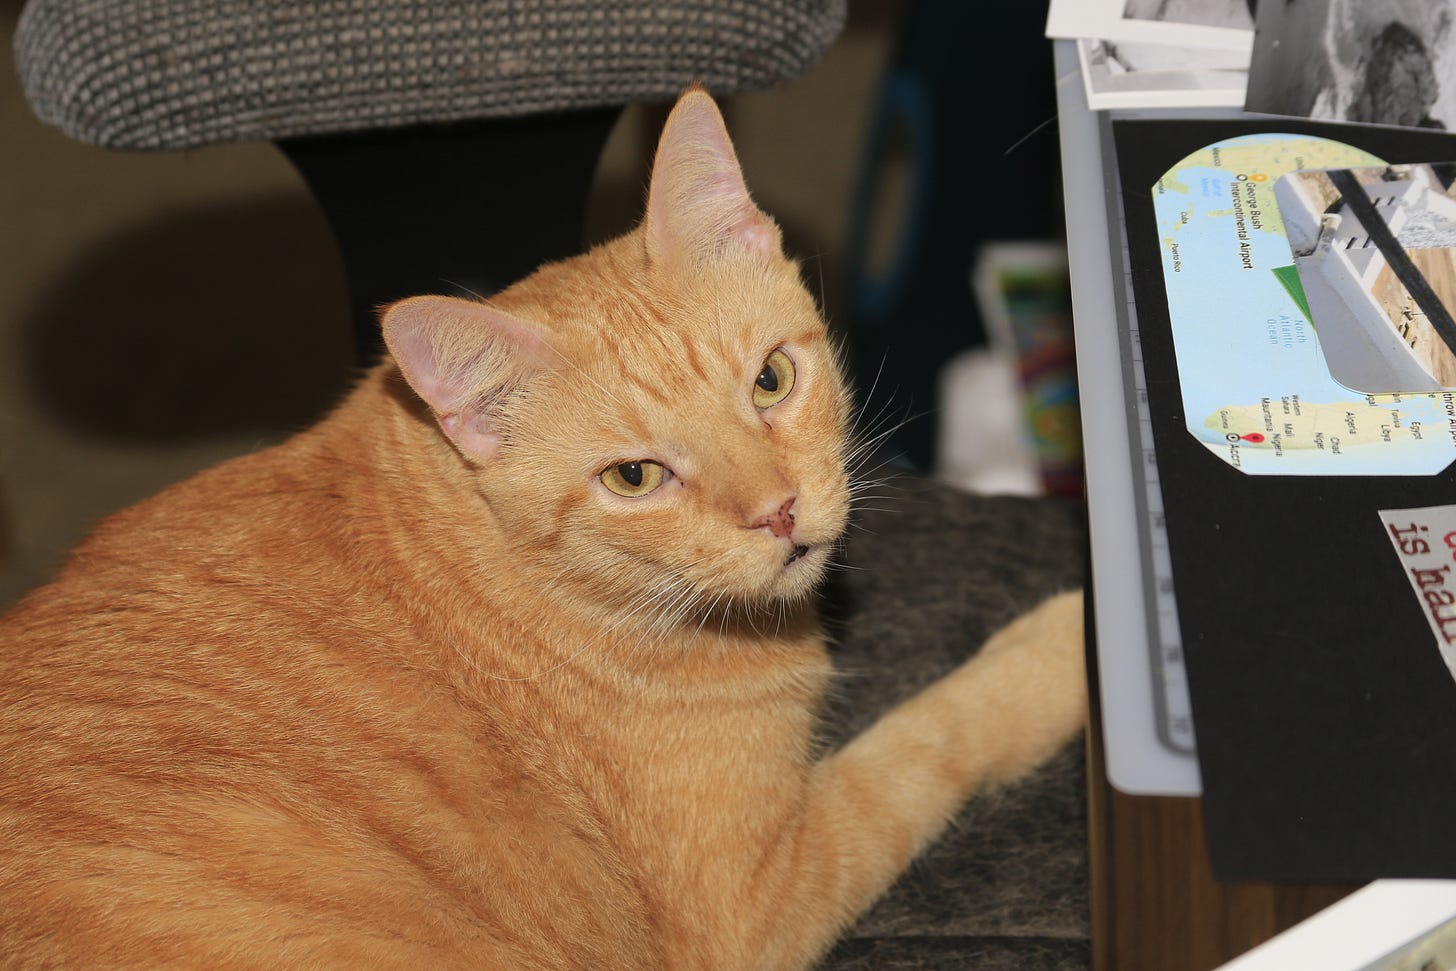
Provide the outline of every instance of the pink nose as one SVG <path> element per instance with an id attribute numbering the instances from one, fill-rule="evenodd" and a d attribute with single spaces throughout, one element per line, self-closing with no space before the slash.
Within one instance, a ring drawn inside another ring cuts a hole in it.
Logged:
<path id="1" fill-rule="evenodd" d="M 755 528 L 767 528 L 776 537 L 785 538 L 790 536 L 794 528 L 795 520 L 792 509 L 797 498 L 791 497 L 786 501 L 775 511 L 757 521 L 753 524 Z"/>

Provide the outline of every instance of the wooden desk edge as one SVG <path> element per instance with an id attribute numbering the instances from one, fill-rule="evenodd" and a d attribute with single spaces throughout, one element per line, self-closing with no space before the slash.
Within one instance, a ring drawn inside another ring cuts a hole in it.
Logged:
<path id="1" fill-rule="evenodd" d="M 1089 633 L 1089 681 L 1092 698 L 1087 745 L 1090 896 L 1093 971 L 1210 971 L 1357 890 L 1356 884 L 1280 884 L 1264 882 L 1218 882 L 1213 877 L 1201 800 L 1194 798 L 1131 796 L 1114 789 L 1106 779 L 1094 646 Z M 1089 601 L 1088 632 L 1092 630 Z"/>

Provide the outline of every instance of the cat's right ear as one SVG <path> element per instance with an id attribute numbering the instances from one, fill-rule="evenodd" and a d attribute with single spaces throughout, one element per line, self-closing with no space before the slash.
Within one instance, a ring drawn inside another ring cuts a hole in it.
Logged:
<path id="1" fill-rule="evenodd" d="M 758 208 L 747 191 L 740 165 L 719 109 L 705 90 L 695 85 L 682 95 L 669 114 L 655 154 L 649 186 L 645 225 L 648 254 L 655 260 L 694 259 L 723 252 L 727 247 L 767 255 L 782 254 L 781 233 L 772 219 Z"/>
<path id="2" fill-rule="evenodd" d="M 552 351 L 539 327 L 477 301 L 445 296 L 417 296 L 400 301 L 385 308 L 380 319 L 386 345 L 410 385 L 433 411 L 441 428 L 462 453 L 477 460 L 489 460 L 501 445 L 500 405 L 509 392 L 548 364 Z"/>

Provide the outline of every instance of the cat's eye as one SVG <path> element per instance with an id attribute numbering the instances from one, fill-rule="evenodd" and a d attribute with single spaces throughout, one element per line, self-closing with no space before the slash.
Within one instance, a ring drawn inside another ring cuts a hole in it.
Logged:
<path id="1" fill-rule="evenodd" d="M 609 490 L 618 495 L 629 498 L 635 498 L 647 495 L 659 487 L 666 478 L 666 469 L 658 463 L 646 460 L 618 463 L 603 471 L 600 476 L 601 481 Z"/>
<path id="2" fill-rule="evenodd" d="M 792 361 L 781 348 L 772 352 L 765 361 L 753 387 L 753 400 L 755 407 L 761 410 L 771 407 L 783 401 L 793 388 L 795 380 L 795 370 Z"/>

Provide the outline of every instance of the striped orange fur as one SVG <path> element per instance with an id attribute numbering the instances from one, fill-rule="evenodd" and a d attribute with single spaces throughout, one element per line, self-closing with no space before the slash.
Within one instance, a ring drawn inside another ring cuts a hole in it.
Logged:
<path id="1" fill-rule="evenodd" d="M 850 512 L 848 400 L 824 326 L 770 220 L 750 201 L 716 107 L 696 89 L 681 99 L 663 131 L 643 224 L 631 234 L 538 272 L 488 302 L 417 296 L 384 311 L 390 356 L 322 423 L 279 446 L 211 469 L 105 521 L 52 583 L 28 595 L 0 624 L 0 965 L 19 968 L 799 968 L 811 965 L 979 785 L 1018 776 L 1065 744 L 1085 718 L 1080 595 L 1058 597 L 1001 632 L 972 660 L 836 753 L 815 759 L 815 719 L 831 672 L 811 597 Z M 755 406 L 754 386 L 788 391 L 768 408 Z M 764 376 L 767 360 L 781 348 L 794 367 Z M 656 488 L 631 498 L 608 487 L 655 482 Z"/>

